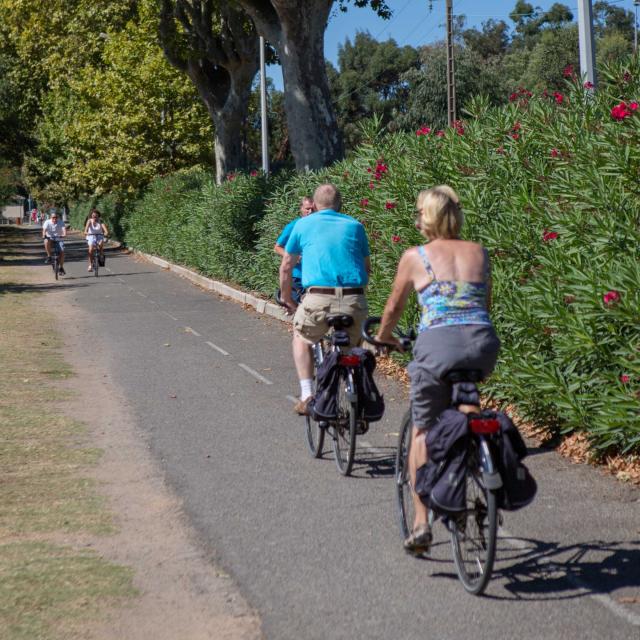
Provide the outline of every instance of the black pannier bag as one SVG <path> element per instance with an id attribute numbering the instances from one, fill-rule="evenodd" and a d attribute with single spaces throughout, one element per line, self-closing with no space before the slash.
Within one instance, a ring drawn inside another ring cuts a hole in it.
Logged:
<path id="1" fill-rule="evenodd" d="M 362 363 L 361 367 L 357 370 L 358 374 L 356 380 L 357 390 L 362 419 L 370 423 L 378 421 L 383 417 L 385 407 L 383 395 L 380 393 L 374 380 L 373 373 L 376 366 L 376 360 L 374 355 L 371 351 L 361 348 L 353 348 L 351 353 L 360 357 Z"/>
<path id="2" fill-rule="evenodd" d="M 448 409 L 443 412 L 435 425 L 427 433 L 428 462 L 416 470 L 416 491 L 425 505 L 440 514 L 457 514 L 465 509 L 466 490 L 465 479 L 469 434 L 466 415 L 454 409 Z"/>
<path id="3" fill-rule="evenodd" d="M 316 390 L 315 395 L 309 405 L 309 412 L 315 421 L 324 421 L 337 419 L 338 414 L 337 397 L 338 386 L 340 381 L 339 368 L 338 362 L 340 354 L 337 350 L 326 354 L 324 359 L 316 373 Z"/>
<path id="4" fill-rule="evenodd" d="M 518 430 L 506 414 L 498 412 L 494 415 L 500 423 L 501 435 L 500 449 L 497 462 L 503 485 L 498 494 L 498 506 L 502 509 L 512 511 L 526 506 L 532 502 L 537 492 L 537 483 L 521 460 L 527 456 L 527 447 Z"/>

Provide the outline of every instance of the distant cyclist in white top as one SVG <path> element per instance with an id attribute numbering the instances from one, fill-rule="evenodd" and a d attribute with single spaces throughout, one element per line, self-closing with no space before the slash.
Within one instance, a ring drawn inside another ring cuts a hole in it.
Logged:
<path id="1" fill-rule="evenodd" d="M 91 211 L 86 223 L 84 231 L 88 244 L 88 259 L 89 263 L 88 270 L 89 272 L 93 271 L 93 255 L 97 245 L 100 254 L 99 259 L 102 265 L 104 261 L 104 240 L 108 235 L 108 230 L 105 224 L 100 221 L 100 212 L 94 208 Z"/>
<path id="2" fill-rule="evenodd" d="M 44 263 L 51 263 L 51 258 L 52 242 L 47 238 L 53 238 L 58 240 L 59 248 L 59 274 L 66 275 L 63 267 L 64 263 L 64 242 L 58 239 L 66 237 L 66 229 L 64 223 L 58 218 L 58 214 L 54 211 L 49 220 L 45 221 L 42 227 L 42 235 L 47 256 Z"/>

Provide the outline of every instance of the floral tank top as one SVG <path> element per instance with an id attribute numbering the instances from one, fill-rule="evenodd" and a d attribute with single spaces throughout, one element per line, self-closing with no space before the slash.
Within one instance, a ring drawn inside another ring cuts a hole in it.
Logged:
<path id="1" fill-rule="evenodd" d="M 420 245 L 418 250 L 427 272 L 433 279 L 424 289 L 417 293 L 421 307 L 421 321 L 419 327 L 420 332 L 436 327 L 456 325 L 492 325 L 486 306 L 487 288 L 487 282 L 448 281 L 437 280 L 426 254 L 424 246 Z"/>

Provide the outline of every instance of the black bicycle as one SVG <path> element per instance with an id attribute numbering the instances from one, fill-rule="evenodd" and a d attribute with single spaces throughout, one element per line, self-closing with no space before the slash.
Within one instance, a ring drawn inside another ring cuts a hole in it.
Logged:
<path id="1" fill-rule="evenodd" d="M 91 233 L 87 233 L 86 236 L 96 236 L 96 241 L 94 245 L 91 264 L 93 272 L 95 277 L 98 277 L 99 269 L 100 266 L 105 266 L 104 255 L 101 255 L 99 246 L 98 237 L 104 238 L 105 244 L 108 240 L 107 237 L 102 234 Z"/>
<path id="2" fill-rule="evenodd" d="M 346 329 L 352 326 L 354 320 L 352 316 L 345 314 L 328 315 L 326 320 L 331 331 L 312 347 L 314 360 L 314 381 L 318 369 L 330 352 L 338 352 L 339 382 L 337 389 L 337 415 L 334 419 L 324 420 L 316 420 L 313 415 L 306 415 L 306 442 L 311 455 L 316 458 L 322 458 L 325 434 L 329 433 L 332 438 L 332 444 L 336 465 L 340 473 L 346 476 L 350 475 L 354 464 L 357 435 L 365 434 L 369 426 L 367 421 L 363 419 L 358 394 L 357 382 L 362 364 L 360 356 L 350 353 L 350 340 Z M 277 290 L 275 298 L 280 306 L 285 306 Z"/>
<path id="3" fill-rule="evenodd" d="M 56 280 L 60 279 L 59 278 L 60 268 L 60 239 L 50 236 L 46 235 L 45 239 L 50 241 L 51 245 L 51 264 L 54 274 Z"/>
<path id="4" fill-rule="evenodd" d="M 479 595 L 484 591 L 490 579 L 495 559 L 499 516 L 497 491 L 503 486 L 496 462 L 499 448 L 500 426 L 496 417 L 483 415 L 480 409 L 476 384 L 482 379 L 482 372 L 475 370 L 453 370 L 443 378 L 452 385 L 453 406 L 466 413 L 469 432 L 465 474 L 465 508 L 454 515 L 439 514 L 431 508 L 429 512 L 429 523 L 432 527 L 439 515 L 449 530 L 454 562 L 458 576 L 464 587 L 470 594 Z M 414 494 L 408 463 L 412 433 L 411 410 L 404 414 L 400 430 L 394 470 L 396 499 L 401 535 L 405 540 L 411 533 L 415 515 Z M 363 338 L 377 347 L 391 349 L 396 347 L 378 342 L 371 336 L 371 328 L 381 322 L 379 317 L 370 317 L 363 325 Z M 415 332 L 408 335 L 399 333 L 404 349 L 408 350 L 415 339 Z M 470 398 L 473 404 L 466 403 Z"/>

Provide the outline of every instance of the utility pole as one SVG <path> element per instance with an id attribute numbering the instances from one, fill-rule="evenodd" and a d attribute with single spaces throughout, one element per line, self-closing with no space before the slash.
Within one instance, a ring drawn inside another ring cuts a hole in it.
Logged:
<path id="1" fill-rule="evenodd" d="M 268 138 L 267 103 L 266 91 L 265 54 L 265 39 L 260 35 L 260 84 L 261 106 L 261 129 L 262 151 L 262 169 L 265 175 L 269 175 Z"/>
<path id="2" fill-rule="evenodd" d="M 638 49 L 638 7 L 640 4 L 640 0 L 634 0 L 634 9 L 635 13 L 634 26 L 634 52 L 637 53 Z"/>
<path id="3" fill-rule="evenodd" d="M 595 89 L 597 83 L 595 61 L 595 45 L 593 27 L 593 17 L 592 4 L 591 0 L 577 0 L 578 12 L 579 41 L 580 59 L 580 72 L 584 81 L 592 83 Z"/>
<path id="4" fill-rule="evenodd" d="M 454 60 L 453 37 L 453 19 L 452 0 L 446 0 L 446 20 L 447 36 L 446 40 L 447 56 L 447 97 L 448 119 L 448 125 L 451 126 L 456 119 L 456 105 L 455 82 Z"/>

